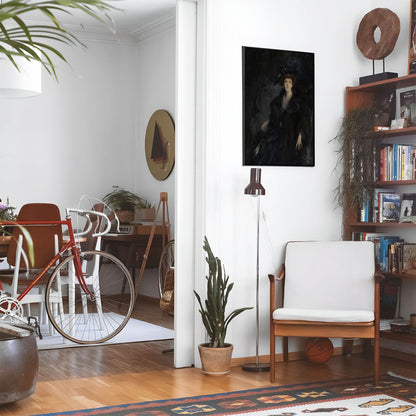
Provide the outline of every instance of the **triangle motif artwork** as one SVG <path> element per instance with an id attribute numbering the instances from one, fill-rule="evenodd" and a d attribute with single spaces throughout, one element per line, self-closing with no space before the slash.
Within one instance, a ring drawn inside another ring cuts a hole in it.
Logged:
<path id="1" fill-rule="evenodd" d="M 151 152 L 151 159 L 152 159 L 154 163 L 163 163 L 167 158 L 166 150 L 164 144 L 163 136 L 159 125 L 156 121 L 154 131 L 152 147 Z"/>

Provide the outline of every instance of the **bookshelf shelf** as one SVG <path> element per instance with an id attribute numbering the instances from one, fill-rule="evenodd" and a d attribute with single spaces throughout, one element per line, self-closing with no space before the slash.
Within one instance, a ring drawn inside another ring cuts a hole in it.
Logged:
<path id="1" fill-rule="evenodd" d="M 380 331 L 380 337 L 388 339 L 390 339 L 411 344 L 416 344 L 416 334 L 395 333 L 389 330 L 383 330 L 385 331 Z"/>
<path id="2" fill-rule="evenodd" d="M 375 183 L 376 187 L 382 187 L 399 186 L 403 186 L 416 185 L 416 180 L 399 180 L 397 181 L 376 181 Z"/>
<path id="3" fill-rule="evenodd" d="M 408 223 L 386 222 L 381 223 L 367 222 L 360 222 L 356 221 L 358 222 L 350 222 L 350 226 L 355 228 L 360 227 L 370 227 L 375 228 L 373 227 L 388 228 L 416 228 L 416 224 L 412 223 Z"/>
<path id="4" fill-rule="evenodd" d="M 346 87 L 345 104 L 346 115 L 354 110 L 368 108 L 379 100 L 393 93 L 396 95 L 396 90 L 416 86 L 416 74 L 405 76 L 363 85 L 351 87 Z M 344 232 L 343 236 L 345 240 L 351 240 L 355 236 L 371 233 L 393 234 L 402 238 L 406 237 L 406 243 L 416 243 L 416 224 L 412 223 L 384 222 L 360 222 L 360 209 L 351 205 L 350 201 L 346 201 L 344 213 Z M 376 131 L 367 137 L 377 139 L 377 148 L 382 148 L 394 143 L 403 148 L 407 146 L 416 146 L 416 126 L 412 126 L 401 129 Z M 389 192 L 401 194 L 406 193 L 416 193 L 416 179 L 410 180 L 393 180 L 386 181 L 374 180 L 374 188 L 389 188 Z M 416 335 L 396 333 L 389 330 L 380 332 L 380 337 L 416 345 Z M 410 290 L 416 291 L 412 284 L 416 279 L 416 270 L 398 273 L 393 273 L 382 271 L 386 278 L 386 282 L 394 278 L 398 278 L 402 281 L 410 281 L 412 285 Z M 368 165 L 368 161 L 362 161 L 363 165 Z M 380 172 L 376 169 L 376 175 L 381 176 Z M 411 235 L 412 241 L 408 241 Z"/>
<path id="5" fill-rule="evenodd" d="M 387 278 L 397 278 L 405 280 L 415 280 L 416 282 L 416 270 L 413 271 L 394 273 L 383 273 L 383 275 Z"/>
<path id="6" fill-rule="evenodd" d="M 416 127 L 411 126 L 413 127 L 406 127 L 408 128 L 390 130 L 375 132 L 374 135 L 377 139 L 384 139 L 390 137 L 398 137 L 411 135 L 416 134 Z"/>

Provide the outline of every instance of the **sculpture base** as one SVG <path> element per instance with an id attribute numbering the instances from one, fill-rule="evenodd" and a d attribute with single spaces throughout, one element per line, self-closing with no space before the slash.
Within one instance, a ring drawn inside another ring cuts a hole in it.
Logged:
<path id="1" fill-rule="evenodd" d="M 384 72 L 376 74 L 375 74 L 362 77 L 359 78 L 359 85 L 362 85 L 374 82 L 376 82 L 399 77 L 398 76 L 398 73 L 388 72 Z"/>

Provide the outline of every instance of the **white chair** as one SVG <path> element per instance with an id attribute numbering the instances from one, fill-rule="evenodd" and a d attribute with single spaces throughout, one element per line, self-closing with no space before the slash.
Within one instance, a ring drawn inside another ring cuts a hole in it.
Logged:
<path id="1" fill-rule="evenodd" d="M 275 382 L 275 337 L 279 336 L 283 337 L 283 360 L 288 361 L 288 336 L 305 337 L 361 338 L 374 339 L 374 380 L 377 385 L 379 374 L 379 280 L 382 276 L 375 272 L 374 247 L 373 242 L 334 241 L 330 242 L 291 242 L 286 245 L 285 261 L 278 276 L 269 275 L 270 283 L 270 381 Z M 275 281 L 283 281 L 283 294 L 282 307 L 277 306 Z"/>
<path id="2" fill-rule="evenodd" d="M 91 211 L 80 210 L 76 209 L 68 209 L 68 211 L 79 215 L 88 215 L 88 220 L 83 231 L 75 234 L 76 238 L 80 239 L 81 248 L 82 252 L 101 249 L 101 238 L 102 234 L 108 232 L 111 223 L 103 213 L 104 204 L 96 204 Z M 65 291 L 68 291 L 68 313 L 71 319 L 69 325 L 70 329 L 69 331 L 73 336 L 75 328 L 74 325 L 76 317 L 76 292 L 79 282 L 76 276 L 74 266 L 71 261 L 68 265 L 68 270 L 66 275 L 61 275 L 58 277 L 59 281 L 57 288 L 56 298 L 60 299 Z M 86 285 L 92 288 L 94 294 L 97 312 L 100 324 L 103 326 L 103 314 L 101 304 L 101 289 L 99 283 L 99 274 L 100 270 L 99 257 L 92 255 L 92 258 L 86 259 L 81 263 L 82 268 Z M 80 288 L 80 293 L 84 319 L 86 324 L 88 320 L 88 304 L 85 293 Z M 106 230 L 102 231 L 102 218 L 106 218 L 105 224 Z M 61 319 L 65 319 L 63 315 Z"/>

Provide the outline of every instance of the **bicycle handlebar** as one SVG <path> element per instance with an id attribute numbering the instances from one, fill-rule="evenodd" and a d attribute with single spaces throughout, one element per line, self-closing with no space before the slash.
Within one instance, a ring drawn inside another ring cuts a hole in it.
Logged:
<path id="1" fill-rule="evenodd" d="M 88 234 L 91 230 L 93 223 L 93 219 L 91 219 L 91 216 L 99 216 L 105 220 L 105 230 L 96 232 L 91 236 L 95 237 L 102 236 L 106 234 L 110 231 L 111 226 L 111 222 L 107 215 L 103 213 L 95 211 L 90 210 L 86 210 L 74 208 L 66 208 L 67 215 L 74 213 L 87 219 L 87 224 L 86 229 L 80 232 L 73 233 L 78 236 L 83 236 Z"/>

